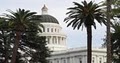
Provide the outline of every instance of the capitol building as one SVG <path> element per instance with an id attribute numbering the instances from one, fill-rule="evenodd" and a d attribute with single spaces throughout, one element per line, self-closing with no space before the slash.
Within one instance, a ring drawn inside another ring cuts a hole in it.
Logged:
<path id="1" fill-rule="evenodd" d="M 85 47 L 71 48 L 67 48 L 66 43 L 67 43 L 66 38 L 67 38 L 66 34 L 62 31 L 62 27 L 60 26 L 59 22 L 56 18 L 51 15 L 48 14 L 48 8 L 44 5 L 42 9 L 40 10 L 42 10 L 42 14 L 37 16 L 42 16 L 40 17 L 41 19 L 41 23 L 45 28 L 43 31 L 43 33 L 41 33 L 41 36 L 46 36 L 47 43 L 47 47 L 54 52 L 51 53 L 51 57 L 49 57 L 47 58 L 49 62 L 50 63 L 87 63 L 87 48 Z M 92 48 L 92 63 L 106 63 L 106 49 L 104 48 Z"/>

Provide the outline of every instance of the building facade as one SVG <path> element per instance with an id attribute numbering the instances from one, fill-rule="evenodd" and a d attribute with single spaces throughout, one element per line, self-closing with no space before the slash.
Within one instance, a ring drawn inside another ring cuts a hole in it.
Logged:
<path id="1" fill-rule="evenodd" d="M 44 36 L 46 36 L 47 44 L 47 46 L 50 50 L 55 51 L 51 53 L 51 57 L 47 58 L 49 62 L 50 63 L 87 63 L 87 49 L 85 48 L 72 48 L 68 49 L 66 45 L 66 36 L 67 38 L 66 34 L 62 31 L 62 28 L 59 23 L 57 19 L 54 17 L 48 14 L 48 9 L 44 4 L 44 7 L 40 10 L 42 10 L 42 14 L 37 16 L 40 16 L 41 21 L 41 25 L 42 23 L 44 27 L 43 32 L 43 33 L 39 35 Z M 92 51 L 92 63 L 106 63 L 106 49 L 100 48 L 93 48 Z"/>
<path id="2" fill-rule="evenodd" d="M 49 61 L 49 63 L 87 63 L 87 49 L 85 48 L 73 48 L 69 49 L 61 51 L 53 52 L 51 55 L 51 57 L 47 58 Z M 106 49 L 98 48 L 93 48 L 92 51 L 92 63 L 106 63 Z"/>

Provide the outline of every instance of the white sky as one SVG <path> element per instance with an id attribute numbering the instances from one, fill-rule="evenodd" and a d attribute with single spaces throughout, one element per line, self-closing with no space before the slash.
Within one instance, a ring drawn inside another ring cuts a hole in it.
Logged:
<path id="1" fill-rule="evenodd" d="M 19 8 L 23 8 L 24 9 L 34 11 L 39 13 L 37 14 L 41 14 L 41 8 L 42 8 L 44 4 L 48 7 L 49 10 L 48 11 L 49 14 L 55 17 L 59 21 L 61 26 L 62 26 L 63 30 L 67 35 L 67 46 L 70 47 L 85 47 L 87 42 L 86 40 L 87 40 L 86 30 L 84 27 L 83 32 L 80 28 L 80 30 L 74 30 L 70 27 L 66 27 L 67 23 L 66 25 L 63 21 L 66 16 L 66 12 L 69 11 L 66 9 L 73 6 L 73 3 L 71 2 L 75 1 L 80 2 L 84 0 L 2 0 L 0 3 L 0 15 L 4 14 L 2 13 L 7 13 L 6 10 L 9 9 L 13 10 L 14 11 Z M 95 31 L 93 28 L 93 47 L 100 47 L 103 42 L 103 38 L 105 37 L 105 33 L 106 27 L 102 25 L 101 27 L 98 23 L 97 28 Z M 92 0 L 94 1 L 98 3 L 99 2 L 103 0 Z M 91 0 L 86 0 L 89 1 Z"/>

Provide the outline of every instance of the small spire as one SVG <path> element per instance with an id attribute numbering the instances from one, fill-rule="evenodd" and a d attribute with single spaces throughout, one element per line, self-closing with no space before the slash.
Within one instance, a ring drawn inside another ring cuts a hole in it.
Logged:
<path id="1" fill-rule="evenodd" d="M 41 11 L 42 9 L 42 15 L 48 14 L 48 9 L 44 3 L 43 9 L 42 7 Z"/>

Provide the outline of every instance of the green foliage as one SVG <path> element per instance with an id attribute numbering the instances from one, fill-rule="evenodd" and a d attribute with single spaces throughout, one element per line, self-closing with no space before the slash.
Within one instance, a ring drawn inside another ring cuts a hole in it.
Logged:
<path id="1" fill-rule="evenodd" d="M 120 23 L 119 22 L 115 22 L 117 23 L 114 23 L 113 27 L 112 25 L 113 31 L 112 33 L 111 31 L 111 35 L 112 49 L 112 53 L 114 58 L 113 59 L 114 62 L 116 63 L 120 63 Z"/>
<path id="2" fill-rule="evenodd" d="M 72 25 L 73 29 L 77 28 L 78 30 L 81 26 L 85 25 L 85 27 L 90 26 L 88 25 L 92 26 L 93 25 L 95 29 L 96 27 L 95 21 L 96 21 L 101 24 L 102 23 L 106 24 L 104 16 L 104 14 L 103 14 L 101 9 L 99 5 L 94 3 L 91 1 L 88 3 L 85 1 L 83 1 L 82 4 L 76 3 L 78 2 L 73 2 L 75 6 L 73 7 L 68 8 L 68 10 L 71 10 L 67 13 L 65 14 L 68 14 L 68 18 L 67 16 L 64 21 L 69 24 L 66 26 L 68 26 Z"/>
<path id="3" fill-rule="evenodd" d="M 111 16 L 114 17 L 120 18 L 120 0 L 110 0 L 112 1 L 111 5 L 112 3 L 111 7 L 112 6 L 111 12 Z M 102 3 L 102 6 L 106 6 L 107 4 L 106 3 L 108 2 L 105 1 L 100 2 Z M 105 8 L 106 10 L 106 7 Z M 105 10 L 105 12 L 106 12 L 106 11 Z"/>
<path id="4" fill-rule="evenodd" d="M 50 56 L 50 52 L 46 46 L 45 47 L 46 43 L 46 39 L 45 41 L 46 37 L 41 37 L 37 35 L 39 34 L 35 33 L 38 31 L 34 31 L 30 32 L 25 32 L 23 36 L 22 37 L 22 41 L 20 45 L 19 50 L 20 50 L 25 53 L 23 55 L 20 51 L 19 54 L 22 56 L 18 56 L 16 57 L 20 57 L 18 58 L 17 63 L 19 62 L 22 63 L 20 62 L 24 63 L 28 62 L 33 63 L 37 62 L 35 63 L 39 62 L 43 63 L 47 63 L 46 57 L 49 57 Z M 19 59 L 20 58 L 24 58 L 25 59 Z M 28 59 L 28 57 L 30 58 L 32 59 Z"/>
<path id="5" fill-rule="evenodd" d="M 11 14 L 5 14 L 5 16 L 9 22 L 9 26 L 13 29 L 19 31 L 24 31 L 25 28 L 29 28 L 29 25 L 33 18 L 31 17 L 35 14 L 37 13 L 35 12 L 30 12 L 30 10 L 18 9 L 19 10 L 15 10 L 17 11 L 15 12 L 11 10 L 6 10 Z"/>
<path id="6" fill-rule="evenodd" d="M 9 39 L 10 41 L 10 37 L 9 34 L 10 36 L 9 32 L 10 34 L 9 30 L 8 23 L 5 18 L 0 17 L 0 63 L 3 63 L 3 59 L 4 60 L 5 60 L 4 63 L 6 60 L 4 58 L 7 58 L 8 60 L 9 56 L 7 56 L 11 53 L 9 53 L 11 50 L 11 48 L 9 44 L 10 44 Z"/>
<path id="7" fill-rule="evenodd" d="M 104 13 L 103 13 L 101 8 L 98 4 L 94 3 L 91 1 L 88 3 L 85 1 L 83 1 L 82 4 L 76 3 L 78 2 L 73 2 L 75 6 L 73 7 L 68 8 L 68 10 L 71 10 L 65 14 L 67 14 L 67 15 L 69 16 L 64 19 L 64 22 L 68 23 L 67 26 L 67 27 L 71 25 L 72 25 L 73 29 L 81 29 L 79 28 L 85 26 L 87 30 L 87 63 L 91 63 L 92 58 L 91 60 L 92 55 L 91 51 L 92 53 L 92 27 L 93 25 L 96 30 L 96 22 L 98 22 L 100 24 L 106 24 L 106 21 L 104 17 Z"/>
<path id="8" fill-rule="evenodd" d="M 112 48 L 111 46 L 112 51 L 113 61 L 115 63 L 120 63 L 120 22 L 114 22 L 112 26 L 111 38 Z M 106 38 L 104 39 L 105 43 L 104 42 L 103 47 L 106 47 L 107 43 L 106 42 Z"/>
<path id="9" fill-rule="evenodd" d="M 39 28 L 40 26 L 43 27 L 43 25 L 34 22 L 35 19 L 37 19 L 37 18 L 33 18 L 33 17 L 35 13 L 36 12 L 30 12 L 28 9 L 27 11 L 23 9 L 19 9 L 15 12 L 11 11 L 12 10 L 8 11 L 12 14 L 5 14 L 5 17 L 4 18 L 0 18 L 0 63 L 7 63 L 5 62 L 10 63 L 7 61 L 10 61 L 12 57 L 14 45 L 17 45 L 15 44 L 16 36 L 17 38 L 16 32 L 21 32 L 20 35 L 21 38 L 20 39 L 19 45 L 17 49 L 16 63 L 26 63 L 28 62 L 33 63 L 37 62 L 36 63 L 40 62 L 41 63 L 47 63 L 46 57 L 49 57 L 50 56 L 50 52 L 48 48 L 46 46 L 46 37 L 41 37 L 39 33 L 43 31 Z M 28 59 L 29 58 L 31 59 Z"/>

